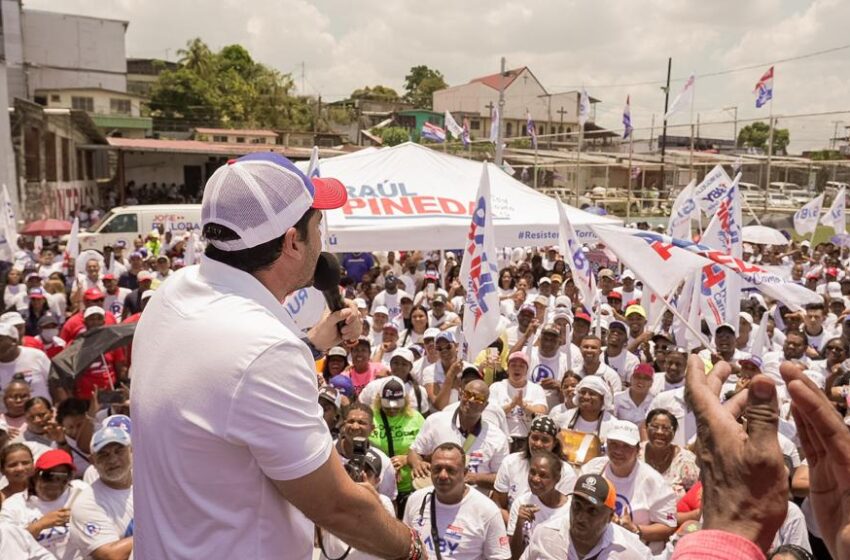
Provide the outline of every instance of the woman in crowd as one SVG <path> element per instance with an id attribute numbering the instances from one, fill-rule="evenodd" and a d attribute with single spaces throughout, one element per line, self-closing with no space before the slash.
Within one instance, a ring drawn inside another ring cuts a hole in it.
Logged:
<path id="1" fill-rule="evenodd" d="M 568 500 L 565 492 L 559 488 L 562 470 L 566 469 L 559 457 L 550 451 L 536 451 L 531 458 L 526 482 L 529 489 L 518 496 L 511 506 L 510 515 L 507 526 L 507 533 L 510 538 L 511 555 L 514 560 L 519 559 L 526 547 L 535 528 L 546 521 L 555 517 L 566 516 L 568 512 L 566 505 Z"/>
<path id="2" fill-rule="evenodd" d="M 0 490 L 0 504 L 16 494 L 27 490 L 29 481 L 34 472 L 34 460 L 32 452 L 28 446 L 22 443 L 9 443 L 0 450 L 0 473 L 5 477 L 7 485 Z"/>
<path id="3" fill-rule="evenodd" d="M 575 408 L 559 416 L 559 428 L 584 433 L 594 434 L 604 443 L 609 426 L 617 420 L 611 413 L 612 397 L 610 389 L 606 382 L 601 377 L 594 375 L 589 375 L 581 380 L 576 387 L 576 393 L 574 397 Z"/>
<path id="4" fill-rule="evenodd" d="M 7 522 L 26 529 L 42 546 L 54 554 L 58 559 L 73 558 L 73 554 L 68 552 L 70 510 L 67 506 L 72 496 L 71 492 L 78 492 L 86 487 L 85 483 L 71 480 L 74 470 L 74 464 L 69 453 L 56 449 L 44 453 L 36 462 L 34 475 L 30 478 L 28 491 L 15 494 L 5 501 L 0 509 L 0 522 Z"/>
<path id="5" fill-rule="evenodd" d="M 408 398 L 402 381 L 390 377 L 375 396 L 372 408 L 374 429 L 370 437 L 371 443 L 386 454 L 390 459 L 396 474 L 398 511 L 403 512 L 408 497 L 413 491 L 411 468 L 406 461 L 409 449 L 419 432 L 424 422 L 424 418 L 411 404 L 409 399 L 417 398 L 412 394 Z M 413 391 L 421 390 L 418 385 L 414 385 Z"/>
<path id="6" fill-rule="evenodd" d="M 3 401 L 6 412 L 0 415 L 0 421 L 5 421 L 9 429 L 8 433 L 11 439 L 16 439 L 27 430 L 27 419 L 25 407 L 26 402 L 30 400 L 31 396 L 29 384 L 27 383 L 22 374 L 16 374 L 5 388 L 3 395 Z"/>
<path id="7" fill-rule="evenodd" d="M 576 405 L 575 398 L 576 388 L 581 379 L 579 375 L 573 371 L 568 370 L 562 378 L 560 385 L 562 403 L 557 405 L 550 410 L 549 415 L 557 425 L 562 425 L 561 417 L 565 414 L 575 409 Z"/>
<path id="8" fill-rule="evenodd" d="M 88 414 L 91 410 L 89 401 L 73 398 L 69 398 L 58 405 L 56 413 L 56 421 L 62 428 L 65 434 L 66 445 L 72 456 L 78 473 L 81 477 L 90 465 L 91 450 L 90 445 L 93 434 L 95 430 L 94 425 Z"/>
<path id="9" fill-rule="evenodd" d="M 48 304 L 44 290 L 37 288 L 30 291 L 28 298 L 29 302 L 27 312 L 25 315 L 25 334 L 28 336 L 36 336 L 40 333 L 39 322 L 42 316 L 49 312 Z"/>
<path id="10" fill-rule="evenodd" d="M 43 397 L 33 397 L 24 404 L 27 421 L 27 427 L 22 436 L 23 442 L 32 442 L 48 448 L 55 448 L 59 442 L 64 443 L 64 434 L 61 428 L 55 420 L 53 408 L 49 400 Z"/>
<path id="11" fill-rule="evenodd" d="M 528 491 L 528 482 L 531 459 L 538 452 L 550 452 L 560 457 L 561 449 L 557 436 L 558 430 L 553 420 L 547 416 L 538 416 L 532 422 L 530 428 L 525 450 L 513 453 L 507 456 L 499 467 L 494 484 L 493 501 L 501 508 L 503 516 L 507 522 L 513 504 L 517 497 Z M 576 475 L 571 466 L 565 464 L 559 472 L 558 488 L 563 494 L 568 494 L 576 480 Z"/>
<path id="12" fill-rule="evenodd" d="M 407 347 L 413 344 L 417 344 L 421 342 L 425 331 L 428 327 L 428 313 L 424 306 L 418 305 L 414 305 L 410 314 L 410 326 L 405 332 L 400 341 L 399 346 L 403 347 Z"/>
<path id="13" fill-rule="evenodd" d="M 696 464 L 696 457 L 692 452 L 673 443 L 674 436 L 678 428 L 678 422 L 674 415 L 665 409 L 656 408 L 650 411 L 646 418 L 646 428 L 648 440 L 642 443 L 639 455 L 639 460 L 643 461 L 660 473 L 671 487 L 676 494 L 677 500 L 683 498 L 685 494 L 699 479 L 699 469 Z"/>
<path id="14" fill-rule="evenodd" d="M 509 268 L 505 268 L 500 271 L 499 280 L 499 286 L 498 291 L 500 299 L 508 299 L 513 295 L 516 289 L 516 281 L 513 274 Z"/>
<path id="15" fill-rule="evenodd" d="M 343 347 L 338 346 L 331 349 L 326 356 L 322 370 L 322 376 L 324 379 L 325 383 L 330 383 L 330 379 L 342 373 L 348 365 L 347 352 Z"/>
<path id="16" fill-rule="evenodd" d="M 26 286 L 21 283 L 22 279 L 22 272 L 14 267 L 8 271 L 6 278 L 6 284 L 4 292 L 4 309 L 14 308 L 16 298 L 25 292 Z"/>

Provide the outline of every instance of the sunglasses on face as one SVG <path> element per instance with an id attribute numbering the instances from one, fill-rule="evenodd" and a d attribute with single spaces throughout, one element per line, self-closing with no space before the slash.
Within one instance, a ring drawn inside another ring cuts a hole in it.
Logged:
<path id="1" fill-rule="evenodd" d="M 480 404 L 487 404 L 487 398 L 483 396 L 474 393 L 470 391 L 463 391 L 463 396 L 464 400 L 469 401 Z"/>
<path id="2" fill-rule="evenodd" d="M 58 482 L 65 483 L 69 481 L 70 477 L 68 473 L 55 472 L 45 471 L 40 471 L 38 474 L 39 478 L 44 482 Z"/>

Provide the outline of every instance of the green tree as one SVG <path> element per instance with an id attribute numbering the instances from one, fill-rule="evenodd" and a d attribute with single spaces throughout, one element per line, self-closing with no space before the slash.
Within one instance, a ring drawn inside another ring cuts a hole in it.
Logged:
<path id="1" fill-rule="evenodd" d="M 363 88 L 357 89 L 349 96 L 353 99 L 358 99 L 382 101 L 395 101 L 399 100 L 399 95 L 395 90 L 389 87 L 381 85 L 377 85 L 372 87 L 367 86 Z"/>
<path id="2" fill-rule="evenodd" d="M 747 148 L 749 147 L 765 149 L 766 151 L 769 134 L 769 125 L 762 122 L 755 122 L 742 128 L 739 133 L 737 141 L 738 146 Z M 775 129 L 773 135 L 773 153 L 784 153 L 790 141 L 790 134 L 788 129 Z"/>
<path id="3" fill-rule="evenodd" d="M 152 87 L 150 107 L 153 115 L 186 122 L 187 126 L 206 125 L 255 128 L 311 128 L 316 114 L 315 101 L 309 98 L 293 96 L 294 82 L 289 74 L 283 74 L 253 60 L 248 51 L 240 45 L 225 46 L 218 52 L 212 52 L 200 38 L 188 41 L 186 48 L 180 51 L 179 65 L 176 69 L 163 71 Z"/>
<path id="4" fill-rule="evenodd" d="M 408 75 L 405 78 L 405 93 L 404 100 L 412 104 L 418 108 L 432 108 L 433 98 L 433 93 L 438 90 L 444 89 L 449 86 L 445 81 L 441 72 L 431 69 L 424 65 L 419 65 L 411 68 Z"/>
<path id="5" fill-rule="evenodd" d="M 377 130 L 377 133 L 382 139 L 384 146 L 394 146 L 406 142 L 410 140 L 410 134 L 407 129 L 400 127 L 386 127 Z"/>

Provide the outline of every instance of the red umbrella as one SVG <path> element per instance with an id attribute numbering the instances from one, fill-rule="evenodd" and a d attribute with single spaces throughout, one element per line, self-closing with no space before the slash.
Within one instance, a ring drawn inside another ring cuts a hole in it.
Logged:
<path id="1" fill-rule="evenodd" d="M 36 236 L 40 235 L 45 237 L 62 235 L 70 233 L 72 227 L 72 223 L 67 221 L 55 219 L 44 219 L 32 222 L 26 225 L 19 234 L 25 235 Z"/>

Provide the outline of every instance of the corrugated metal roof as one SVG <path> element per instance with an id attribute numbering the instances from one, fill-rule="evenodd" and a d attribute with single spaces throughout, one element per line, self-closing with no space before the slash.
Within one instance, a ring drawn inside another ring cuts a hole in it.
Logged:
<path id="1" fill-rule="evenodd" d="M 279 145 L 244 144 L 216 143 L 193 140 L 170 140 L 143 138 L 127 138 L 111 137 L 107 139 L 111 147 L 124 151 L 137 151 L 205 154 L 223 156 L 236 156 L 254 152 L 266 151 L 279 153 L 291 159 L 308 159 L 311 154 L 311 148 L 297 147 L 287 147 Z M 328 157 L 347 153 L 341 150 L 320 148 L 320 157 Z"/>

